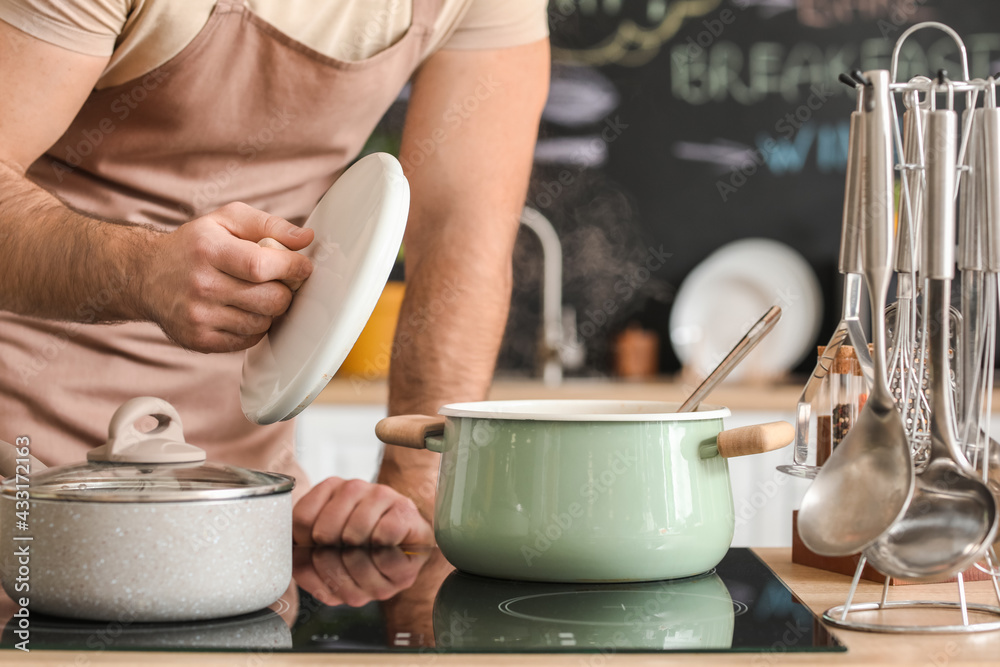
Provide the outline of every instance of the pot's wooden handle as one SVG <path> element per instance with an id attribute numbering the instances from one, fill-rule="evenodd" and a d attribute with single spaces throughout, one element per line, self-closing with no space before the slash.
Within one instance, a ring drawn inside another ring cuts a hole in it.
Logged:
<path id="1" fill-rule="evenodd" d="M 785 447 L 794 440 L 794 427 L 783 420 L 769 423 L 736 428 L 720 432 L 717 437 L 717 446 L 719 455 L 727 458 L 767 452 Z"/>
<path id="2" fill-rule="evenodd" d="M 442 417 L 419 415 L 400 415 L 385 418 L 379 421 L 375 428 L 376 435 L 383 443 L 417 449 L 426 449 L 426 438 L 431 437 L 439 437 L 444 433 L 445 421 Z"/>
<path id="3" fill-rule="evenodd" d="M 288 248 L 276 240 L 270 237 L 266 237 L 257 242 L 260 247 L 283 250 L 288 250 Z M 294 293 L 301 287 L 304 282 L 303 280 L 283 280 L 282 282 Z"/>

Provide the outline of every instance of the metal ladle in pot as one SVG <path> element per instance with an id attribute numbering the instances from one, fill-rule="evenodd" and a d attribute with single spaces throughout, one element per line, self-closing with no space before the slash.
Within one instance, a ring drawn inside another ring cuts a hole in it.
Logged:
<path id="1" fill-rule="evenodd" d="M 914 468 L 907 436 L 887 383 L 885 308 L 886 294 L 892 269 L 894 215 L 893 210 L 892 118 L 888 71 L 866 72 L 865 107 L 859 122 L 863 130 L 862 153 L 864 158 L 862 263 L 871 301 L 874 351 L 874 375 L 869 396 L 854 425 L 823 466 L 803 498 L 798 517 L 799 535 L 808 548 L 821 555 L 838 556 L 856 553 L 871 544 L 905 512 L 913 492 Z"/>
<path id="2" fill-rule="evenodd" d="M 932 96 L 932 111 L 928 114 L 927 213 L 922 242 L 923 274 L 927 279 L 927 317 L 933 318 L 929 333 L 930 346 L 932 407 L 930 425 L 931 441 L 929 462 L 917 478 L 913 497 L 904 515 L 864 551 L 872 566 L 885 574 L 914 580 L 943 578 L 964 570 L 981 558 L 992 543 L 997 531 L 996 499 L 965 458 L 956 442 L 949 373 L 949 319 L 951 280 L 954 274 L 954 199 L 956 174 L 957 116 L 953 109 L 935 110 Z"/>
<path id="3" fill-rule="evenodd" d="M 680 413 L 694 411 L 713 389 L 730 374 L 733 369 L 742 361 L 773 328 L 781 317 L 781 309 L 777 306 L 772 306 L 748 331 L 745 335 L 726 356 L 688 397 L 676 411 Z"/>

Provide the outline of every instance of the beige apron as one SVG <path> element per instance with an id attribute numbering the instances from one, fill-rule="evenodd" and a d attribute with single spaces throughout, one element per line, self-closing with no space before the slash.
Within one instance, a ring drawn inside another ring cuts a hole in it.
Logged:
<path id="1" fill-rule="evenodd" d="M 414 0 L 411 28 L 395 44 L 365 61 L 336 61 L 288 37 L 244 8 L 240 0 L 219 0 L 205 27 L 175 58 L 139 79 L 92 93 L 64 136 L 28 170 L 31 179 L 77 209 L 98 217 L 154 224 L 168 230 L 232 201 L 240 201 L 300 224 L 364 142 L 422 59 L 439 8 L 440 0 Z M 113 411 L 128 398 L 141 395 L 160 396 L 175 405 L 181 415 L 188 440 L 208 449 L 210 459 L 304 476 L 294 460 L 293 428 L 289 422 L 263 427 L 248 423 L 239 406 L 239 385 L 243 353 L 206 355 L 177 348 L 153 323 L 102 325 L 55 322 L 0 313 L 0 440 L 30 435 L 34 454 L 49 464 L 83 460 L 87 449 L 104 441 Z M 109 295 L 99 292 L 77 310 L 83 319 L 94 318 Z"/>

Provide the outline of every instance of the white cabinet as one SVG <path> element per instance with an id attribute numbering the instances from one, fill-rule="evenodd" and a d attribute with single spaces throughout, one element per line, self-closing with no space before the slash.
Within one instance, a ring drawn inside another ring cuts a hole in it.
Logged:
<path id="1" fill-rule="evenodd" d="M 383 446 L 374 435 L 375 424 L 386 415 L 385 405 L 341 405 L 314 404 L 297 416 L 296 450 L 299 461 L 314 484 L 330 476 L 374 480 L 377 474 Z"/>
<path id="2" fill-rule="evenodd" d="M 729 459 L 729 466 L 736 518 L 736 528 L 732 546 L 774 547 L 791 547 L 791 512 L 798 507 L 802 497 L 809 485 L 808 481 L 786 475 L 776 470 L 776 466 L 792 462 L 792 446 L 763 454 Z M 781 420 L 792 422 L 793 412 L 733 411 L 733 415 L 725 420 L 726 428 L 732 428 Z"/>

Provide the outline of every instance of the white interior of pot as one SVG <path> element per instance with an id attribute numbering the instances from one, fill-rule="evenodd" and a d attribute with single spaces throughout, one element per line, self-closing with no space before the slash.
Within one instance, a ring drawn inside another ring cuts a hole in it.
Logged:
<path id="1" fill-rule="evenodd" d="M 635 422 L 642 421 L 692 421 L 723 418 L 731 415 L 726 407 L 704 405 L 692 412 L 676 413 L 680 403 L 674 402 L 644 401 L 581 400 L 524 400 L 469 402 L 446 405 L 438 413 L 444 416 L 510 420 Z"/>

